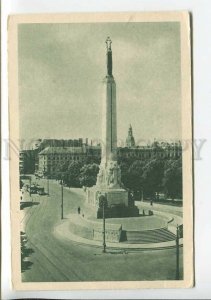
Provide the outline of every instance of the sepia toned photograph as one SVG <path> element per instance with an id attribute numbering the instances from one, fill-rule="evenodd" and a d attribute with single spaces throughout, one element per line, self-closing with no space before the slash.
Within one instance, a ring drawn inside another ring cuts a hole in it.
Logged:
<path id="1" fill-rule="evenodd" d="M 192 143 L 190 32 L 189 15 L 185 12 L 166 13 L 140 13 L 41 15 L 25 15 L 9 16 L 9 94 L 10 116 L 10 170 L 13 286 L 16 290 L 64 289 L 85 289 L 179 287 L 193 287 L 193 222 Z"/>

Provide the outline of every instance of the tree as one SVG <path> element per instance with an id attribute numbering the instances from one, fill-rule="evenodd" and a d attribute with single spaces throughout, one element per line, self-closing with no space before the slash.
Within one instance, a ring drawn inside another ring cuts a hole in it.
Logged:
<path id="1" fill-rule="evenodd" d="M 79 178 L 80 174 L 80 170 L 82 166 L 82 164 L 81 163 L 77 161 L 74 161 L 70 163 L 65 174 L 64 182 L 70 187 L 80 187 L 80 183 Z"/>
<path id="2" fill-rule="evenodd" d="M 170 160 L 166 163 L 164 173 L 163 183 L 165 194 L 166 192 L 166 196 L 168 196 L 173 200 L 176 198 L 182 198 L 182 159 L 180 158 L 176 160 Z"/>
<path id="3" fill-rule="evenodd" d="M 135 192 L 139 191 L 143 189 L 143 172 L 145 163 L 143 161 L 137 160 L 132 163 L 127 171 L 127 176 L 124 180 L 125 182 L 125 186 L 127 187 Z"/>
<path id="4" fill-rule="evenodd" d="M 93 163 L 93 164 L 84 165 L 81 169 L 80 171 L 80 175 L 79 179 L 80 183 L 82 186 L 86 186 L 90 187 L 96 184 L 97 175 L 99 171 L 99 167 L 98 164 Z"/>
<path id="5" fill-rule="evenodd" d="M 153 159 L 151 160 L 149 160 L 144 167 L 143 172 L 144 187 L 145 193 L 147 193 L 149 196 L 154 197 L 156 193 L 160 192 L 162 189 L 162 184 L 164 169 L 164 162 L 163 160 Z"/>
<path id="6" fill-rule="evenodd" d="M 68 165 L 64 163 L 59 163 L 61 164 L 58 164 L 55 172 L 56 178 L 57 180 L 61 180 L 63 178 L 65 182 L 66 174 L 67 176 Z M 47 176 L 47 173 L 46 174 Z"/>
<path id="7" fill-rule="evenodd" d="M 119 164 L 121 171 L 121 181 L 124 186 L 126 187 L 124 188 L 129 188 L 128 183 L 128 170 L 130 166 L 128 162 L 126 161 L 122 161 L 124 160 L 120 161 L 119 160 Z"/>
<path id="8" fill-rule="evenodd" d="M 84 164 L 86 165 L 91 164 L 95 164 L 99 165 L 100 163 L 100 158 L 93 155 L 94 156 L 87 156 L 84 160 Z"/>

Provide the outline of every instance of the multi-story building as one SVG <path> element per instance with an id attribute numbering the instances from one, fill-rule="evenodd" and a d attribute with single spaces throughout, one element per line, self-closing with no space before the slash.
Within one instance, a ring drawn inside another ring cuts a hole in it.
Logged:
<path id="1" fill-rule="evenodd" d="M 118 150 L 118 156 L 121 160 L 122 158 L 127 159 L 136 159 L 140 160 L 153 158 L 166 159 L 177 158 L 181 157 L 182 153 L 182 149 L 181 144 L 178 140 L 178 142 L 166 142 L 162 141 L 158 142 L 155 139 L 153 143 L 146 146 L 136 146 L 135 144 L 135 140 L 133 136 L 133 132 L 131 124 L 130 124 L 128 132 L 128 135 L 126 139 L 126 147 L 119 147 Z"/>
<path id="2" fill-rule="evenodd" d="M 19 165 L 21 174 L 38 172 L 41 174 L 47 173 L 48 175 L 53 174 L 57 171 L 58 167 L 64 164 L 67 165 L 74 161 L 86 163 L 99 163 L 101 160 L 101 145 L 96 145 L 88 144 L 88 139 L 86 139 L 84 143 L 82 139 L 68 140 L 64 140 L 46 139 L 41 141 L 36 149 L 32 150 L 24 150 L 20 152 L 20 156 Z M 129 126 L 128 135 L 126 141 L 126 147 L 118 147 L 117 151 L 118 159 L 127 161 L 136 160 L 145 160 L 154 158 L 165 159 L 176 159 L 182 156 L 182 148 L 180 142 L 170 142 L 172 143 L 154 141 L 152 144 L 144 146 L 136 146 L 134 137 L 133 136 L 132 125 Z"/>
<path id="3" fill-rule="evenodd" d="M 72 161 L 80 161 L 84 160 L 85 153 L 83 147 L 47 147 L 39 153 L 39 172 L 43 173 L 52 174 L 57 171 L 58 166 L 60 166 L 64 164 L 68 164 Z"/>
<path id="4" fill-rule="evenodd" d="M 37 154 L 35 150 L 21 150 L 19 154 L 19 170 L 20 174 L 33 174 L 35 171 L 35 157 Z"/>
<path id="5" fill-rule="evenodd" d="M 91 162 L 99 163 L 101 159 L 101 146 L 84 146 L 82 147 L 50 147 L 46 148 L 39 153 L 39 173 L 42 174 L 46 173 L 50 175 L 55 173 L 58 169 L 59 166 L 65 165 L 69 165 L 71 162 L 76 161 L 86 163 L 93 163 Z M 176 159 L 181 157 L 182 152 L 181 148 L 177 145 L 171 145 L 167 147 L 152 146 L 140 147 L 133 147 L 129 148 L 127 147 L 117 148 L 117 155 L 119 160 L 129 161 L 138 160 L 145 160 L 154 158 L 163 159 Z"/>
<path id="6" fill-rule="evenodd" d="M 82 145 L 83 146 L 75 147 L 48 147 L 41 151 L 38 156 L 39 156 L 39 165 L 38 170 L 39 174 L 48 174 L 50 175 L 55 173 L 58 169 L 58 167 L 60 167 L 65 164 L 65 165 L 69 165 L 70 163 L 74 161 L 83 162 L 94 162 L 98 163 L 100 161 L 101 153 L 101 148 L 100 146 L 96 146 Z"/>
<path id="7" fill-rule="evenodd" d="M 118 148 L 118 157 L 121 159 L 131 159 L 142 160 L 154 158 L 163 159 L 176 159 L 182 156 L 182 148 L 180 144 L 172 143 L 173 144 L 160 145 L 160 144 L 155 146 L 154 144 L 146 146 L 126 147 L 124 147 Z"/>
<path id="8" fill-rule="evenodd" d="M 83 139 L 81 138 L 77 139 L 66 139 L 68 140 L 62 139 L 43 139 L 40 144 L 39 147 L 40 150 L 42 150 L 48 147 L 82 147 L 83 143 Z"/>

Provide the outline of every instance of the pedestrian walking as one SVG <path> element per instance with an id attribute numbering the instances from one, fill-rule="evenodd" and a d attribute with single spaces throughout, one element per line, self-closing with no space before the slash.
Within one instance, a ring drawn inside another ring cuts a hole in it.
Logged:
<path id="1" fill-rule="evenodd" d="M 80 214 L 81 208 L 80 210 L 80 205 L 78 208 L 78 214 Z"/>

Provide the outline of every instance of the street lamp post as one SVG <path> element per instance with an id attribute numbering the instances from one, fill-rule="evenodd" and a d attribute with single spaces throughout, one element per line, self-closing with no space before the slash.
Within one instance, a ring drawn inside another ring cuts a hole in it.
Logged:
<path id="1" fill-rule="evenodd" d="M 103 202 L 103 253 L 107 252 L 106 251 L 106 247 L 105 236 L 105 199 Z"/>
<path id="2" fill-rule="evenodd" d="M 31 200 L 31 176 L 29 176 L 30 187 L 29 188 L 29 194 Z"/>
<path id="3" fill-rule="evenodd" d="M 176 280 L 179 280 L 179 227 L 177 224 L 176 237 Z"/>
<path id="4" fill-rule="evenodd" d="M 50 195 L 49 192 L 49 180 L 48 171 L 47 173 L 46 169 L 44 165 L 43 175 L 44 173 L 44 179 L 46 176 L 47 188 L 47 195 L 49 196 Z"/>
<path id="5" fill-rule="evenodd" d="M 63 219 L 64 218 L 63 213 L 63 179 L 61 179 L 61 219 Z"/>
<path id="6" fill-rule="evenodd" d="M 104 195 L 102 195 L 99 197 L 99 201 L 101 208 L 102 206 L 103 218 L 103 251 L 101 252 L 106 253 L 106 248 L 105 233 L 105 213 L 106 199 Z"/>
<path id="7" fill-rule="evenodd" d="M 49 192 L 49 177 L 47 175 L 47 191 L 48 197 L 50 195 Z"/>

